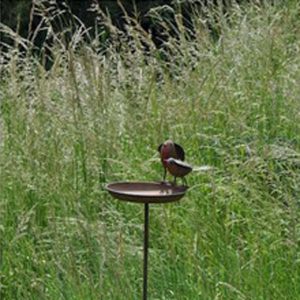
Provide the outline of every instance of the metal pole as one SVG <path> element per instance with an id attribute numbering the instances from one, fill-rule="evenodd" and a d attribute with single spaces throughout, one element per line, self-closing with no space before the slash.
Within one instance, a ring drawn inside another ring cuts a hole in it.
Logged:
<path id="1" fill-rule="evenodd" d="M 147 203 L 145 203 L 144 208 L 144 256 L 143 275 L 143 300 L 147 300 L 147 286 L 148 260 L 148 255 L 149 235 L 149 204 Z"/>

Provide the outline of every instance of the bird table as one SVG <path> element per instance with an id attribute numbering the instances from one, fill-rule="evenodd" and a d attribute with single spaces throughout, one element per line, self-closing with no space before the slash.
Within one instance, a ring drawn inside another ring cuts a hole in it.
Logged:
<path id="1" fill-rule="evenodd" d="M 115 183 L 111 183 L 106 186 L 106 188 L 111 195 L 115 198 L 119 200 L 127 201 L 136 203 L 140 203 L 144 204 L 144 245 L 143 249 L 144 253 L 143 266 L 143 300 L 147 300 L 147 289 L 148 267 L 148 256 L 149 234 L 149 204 L 156 204 L 174 202 L 180 200 L 184 195 L 188 188 L 187 186 L 176 186 L 169 183 L 163 182 L 164 183 L 156 182 L 117 182 Z"/>

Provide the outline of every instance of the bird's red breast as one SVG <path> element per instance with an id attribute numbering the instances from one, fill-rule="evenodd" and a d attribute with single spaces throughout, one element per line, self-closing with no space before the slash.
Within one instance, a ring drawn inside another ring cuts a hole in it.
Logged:
<path id="1" fill-rule="evenodd" d="M 167 165 L 165 160 L 169 158 L 177 158 L 177 155 L 174 143 L 170 140 L 168 140 L 162 144 L 160 151 L 161 160 L 165 168 Z"/>

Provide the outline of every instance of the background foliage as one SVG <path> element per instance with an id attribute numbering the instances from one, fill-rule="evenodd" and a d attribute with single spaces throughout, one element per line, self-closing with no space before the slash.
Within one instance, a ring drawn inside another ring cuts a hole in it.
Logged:
<path id="1" fill-rule="evenodd" d="M 300 67 L 299 1 L 273 3 L 233 5 L 226 15 L 217 7 L 192 16 L 194 31 L 192 36 L 183 23 L 180 11 L 174 13 L 176 24 L 174 37 L 172 24 L 158 18 L 167 40 L 158 49 L 148 33 L 142 30 L 139 23 L 128 15 L 126 36 L 106 18 L 104 25 L 111 29 L 110 43 L 104 53 L 98 37 L 86 42 L 83 26 L 75 26 L 69 41 L 52 27 L 49 17 L 41 7 L 40 16 L 44 20 L 52 42 L 42 46 L 41 52 L 51 51 L 53 66 L 46 71 L 42 62 L 33 55 L 31 41 L 20 37 L 1 24 L 1 31 L 15 41 L 2 53 L 0 65 L 0 235 L 0 299 L 140 299 L 142 271 L 142 233 L 143 211 L 142 206 L 114 201 L 103 188 L 109 182 L 119 180 L 160 180 L 163 171 L 155 148 L 165 139 L 171 138 L 185 147 L 188 162 L 196 166 L 209 164 L 214 170 L 206 173 L 194 172 L 188 178 L 190 188 L 184 200 L 176 204 L 152 205 L 150 213 L 150 248 L 149 299 L 299 299 L 300 291 L 299 223 L 300 109 L 299 95 Z M 212 35 L 211 28 L 217 28 L 218 36 Z M 53 9 L 53 15 L 58 16 L 60 11 Z M 96 15 L 103 16 L 96 6 Z"/>

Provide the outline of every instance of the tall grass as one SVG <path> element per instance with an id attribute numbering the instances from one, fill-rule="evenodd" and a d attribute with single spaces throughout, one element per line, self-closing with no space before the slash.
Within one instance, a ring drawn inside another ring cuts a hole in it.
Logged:
<path id="1" fill-rule="evenodd" d="M 179 204 L 153 205 L 150 210 L 150 240 L 149 299 L 300 299 L 300 228 L 299 223 L 300 113 L 300 33 L 299 4 L 293 1 L 271 5 L 234 5 L 226 17 L 217 8 L 194 17 L 195 32 L 192 40 L 186 34 L 180 13 L 176 15 L 179 38 L 169 37 L 168 44 L 160 50 L 156 49 L 148 36 L 133 19 L 128 27 L 130 43 L 124 41 L 121 34 L 112 35 L 108 50 L 103 54 L 97 41 L 85 43 L 78 28 L 67 48 L 57 35 L 52 46 L 53 66 L 47 72 L 31 53 L 30 43 L 15 36 L 16 44 L 4 56 L 1 64 L 0 167 L 0 299 L 141 299 L 142 269 L 142 234 L 143 206 L 119 202 L 111 198 L 103 188 L 107 182 L 119 180 L 160 180 L 162 172 L 156 148 L 164 139 L 171 138 L 184 146 L 188 162 L 194 165 L 212 165 L 214 170 L 208 173 L 193 172 L 188 179 L 190 190 Z M 19 52 L 17 46 L 21 41 L 29 52 Z M 211 27 L 217 32 L 217 38 L 211 34 Z M 10 29 L 2 26 L 7 35 Z"/>

